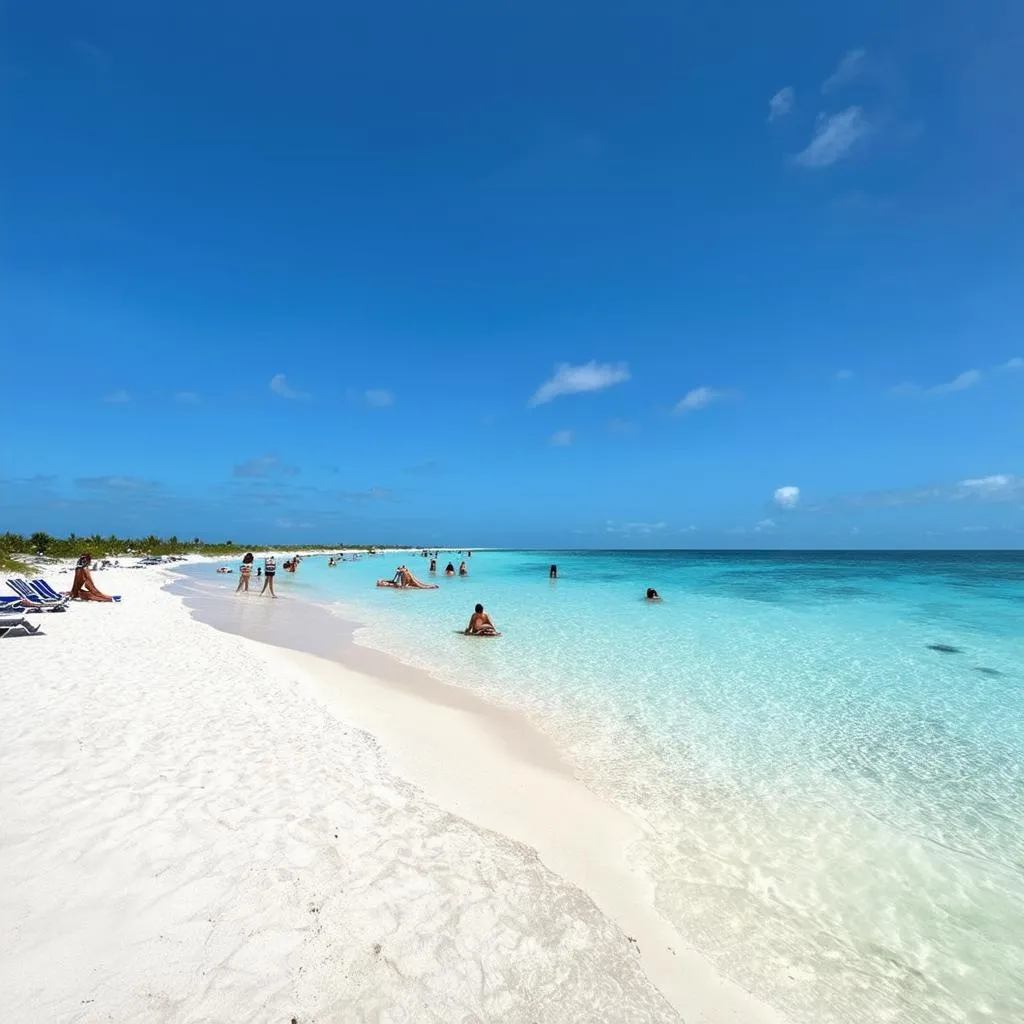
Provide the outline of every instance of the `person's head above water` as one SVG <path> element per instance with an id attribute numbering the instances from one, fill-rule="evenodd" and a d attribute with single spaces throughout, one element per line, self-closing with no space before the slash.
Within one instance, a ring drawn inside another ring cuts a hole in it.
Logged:
<path id="1" fill-rule="evenodd" d="M 659 597 L 657 590 L 653 588 L 647 588 L 646 595 L 647 599 L 651 600 L 658 599 Z"/>
<path id="2" fill-rule="evenodd" d="M 483 613 L 484 609 L 483 605 L 478 602 L 475 606 L 475 613 L 479 614 Z"/>

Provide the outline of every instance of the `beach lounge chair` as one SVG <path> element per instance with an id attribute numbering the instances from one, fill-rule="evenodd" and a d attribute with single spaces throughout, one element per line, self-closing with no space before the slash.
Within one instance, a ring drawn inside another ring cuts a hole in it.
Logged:
<path id="1" fill-rule="evenodd" d="M 0 614 L 0 638 L 17 635 L 31 635 L 39 632 L 40 627 L 31 625 L 26 618 L 20 614 L 13 616 L 5 614 Z"/>
<path id="2" fill-rule="evenodd" d="M 30 585 L 45 601 L 66 603 L 68 599 L 68 595 L 58 592 L 42 578 L 32 579 Z"/>
<path id="3" fill-rule="evenodd" d="M 7 579 L 7 586 L 26 602 L 52 610 L 66 608 L 70 598 L 66 595 L 58 595 L 54 598 L 36 590 L 24 579 Z"/>

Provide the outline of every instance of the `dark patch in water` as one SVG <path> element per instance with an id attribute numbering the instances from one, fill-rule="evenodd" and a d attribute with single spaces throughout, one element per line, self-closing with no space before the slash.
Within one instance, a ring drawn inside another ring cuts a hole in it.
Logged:
<path id="1" fill-rule="evenodd" d="M 986 676 L 993 677 L 1000 677 L 1004 674 L 996 669 L 982 666 L 976 666 L 974 670 Z"/>
<path id="2" fill-rule="evenodd" d="M 954 646 L 939 643 L 941 644 L 931 644 L 927 645 L 928 649 L 936 651 L 940 653 L 949 654 L 953 654 L 962 653 L 962 649 Z"/>

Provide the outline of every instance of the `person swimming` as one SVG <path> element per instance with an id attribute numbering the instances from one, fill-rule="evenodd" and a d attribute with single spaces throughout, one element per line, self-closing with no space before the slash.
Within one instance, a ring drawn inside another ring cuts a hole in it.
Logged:
<path id="1" fill-rule="evenodd" d="M 437 562 L 436 558 L 431 557 L 429 565 L 429 573 L 437 573 Z"/>
<path id="2" fill-rule="evenodd" d="M 468 569 L 465 561 L 462 561 L 459 568 L 458 573 L 460 577 L 464 576 L 468 576 Z"/>
<path id="3" fill-rule="evenodd" d="M 499 634 L 489 615 L 485 611 L 483 605 L 478 603 L 475 608 L 468 625 L 464 632 L 466 635 L 487 636 L 495 636 Z"/>
<path id="4" fill-rule="evenodd" d="M 646 595 L 645 599 L 648 601 L 661 601 L 662 599 L 658 593 L 656 589 L 648 587 L 646 591 Z"/>
<path id="5" fill-rule="evenodd" d="M 549 579 L 557 579 L 558 574 L 557 565 L 555 564 L 551 564 L 549 570 Z"/>
<path id="6" fill-rule="evenodd" d="M 447 576 L 455 576 L 455 569 L 453 563 L 449 562 L 446 567 L 444 574 Z"/>

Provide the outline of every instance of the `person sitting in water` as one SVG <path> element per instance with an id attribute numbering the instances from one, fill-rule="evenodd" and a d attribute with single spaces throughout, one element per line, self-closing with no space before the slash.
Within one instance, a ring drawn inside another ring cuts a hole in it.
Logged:
<path id="1" fill-rule="evenodd" d="M 449 562 L 445 570 L 445 576 L 455 576 L 455 569 L 453 563 Z"/>
<path id="2" fill-rule="evenodd" d="M 482 604 L 475 604 L 475 609 L 464 632 L 466 635 L 487 636 L 492 636 L 499 635 L 497 630 L 490 617 L 485 611 Z"/>
<path id="3" fill-rule="evenodd" d="M 549 570 L 549 579 L 557 579 L 558 572 L 556 564 L 551 564 Z"/>
<path id="4" fill-rule="evenodd" d="M 661 601 L 662 599 L 655 588 L 648 588 L 646 592 L 646 601 Z"/>
<path id="5" fill-rule="evenodd" d="M 101 592 L 93 581 L 89 567 L 92 560 L 91 554 L 86 552 L 77 561 L 73 583 L 70 593 L 71 599 L 107 602 L 113 602 L 114 598 Z"/>
<path id="6" fill-rule="evenodd" d="M 468 569 L 465 561 L 462 561 L 459 568 L 458 573 L 460 577 L 464 576 L 468 576 Z"/>
<path id="7" fill-rule="evenodd" d="M 429 573 L 437 573 L 437 562 L 436 558 L 431 557 L 429 565 Z"/>

